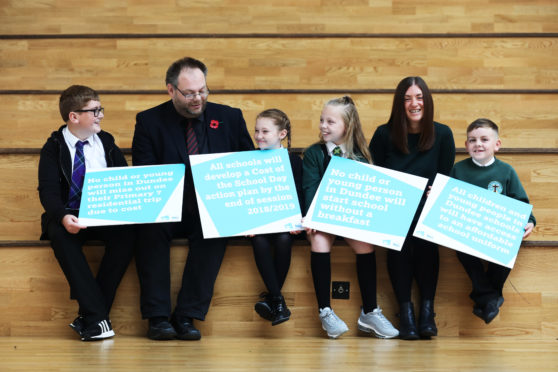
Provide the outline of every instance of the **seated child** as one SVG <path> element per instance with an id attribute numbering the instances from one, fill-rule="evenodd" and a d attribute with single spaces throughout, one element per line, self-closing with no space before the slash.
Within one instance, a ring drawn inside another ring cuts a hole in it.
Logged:
<path id="1" fill-rule="evenodd" d="M 468 126 L 467 131 L 466 149 L 471 157 L 455 164 L 449 176 L 477 186 L 482 187 L 529 204 L 528 198 L 515 171 L 510 165 L 495 158 L 494 154 L 500 149 L 501 143 L 498 132 L 498 126 L 489 119 L 477 119 Z M 509 268 L 488 261 L 486 269 L 482 259 L 457 251 L 457 255 L 472 282 L 472 291 L 470 296 L 474 303 L 473 313 L 488 324 L 498 315 L 499 309 L 504 301 L 502 290 L 505 282 L 510 272 Z M 536 223 L 535 217 L 531 214 L 523 236 L 524 240 L 530 235 Z"/>
<path id="2" fill-rule="evenodd" d="M 329 100 L 324 106 L 320 118 L 320 141 L 307 148 L 304 153 L 302 187 L 304 192 L 305 214 L 310 206 L 332 156 L 338 156 L 371 164 L 371 156 L 365 141 L 359 116 L 354 101 L 348 96 Z M 345 237 L 345 241 L 354 251 L 356 258 L 356 268 L 362 301 L 362 306 L 357 324 L 358 329 L 381 338 L 394 338 L 400 334 L 384 315 L 377 303 L 376 257 L 374 247 L 369 243 Z M 349 330 L 344 321 L 337 316 L 331 307 L 330 295 L 331 281 L 331 250 L 337 236 L 327 232 L 306 228 L 307 237 L 311 245 L 311 269 L 322 327 L 330 338 L 337 338 Z"/>
<path id="3" fill-rule="evenodd" d="M 49 239 L 55 256 L 69 284 L 71 298 L 76 299 L 79 305 L 78 316 L 70 325 L 83 341 L 101 340 L 114 336 L 109 314 L 118 286 L 132 258 L 135 239 L 135 232 L 133 225 L 85 227 L 78 219 L 85 170 L 113 167 L 122 167 L 127 165 L 124 155 L 115 143 L 113 136 L 101 129 L 101 122 L 104 117 L 104 111 L 98 93 L 87 86 L 73 85 L 62 92 L 59 102 L 60 113 L 65 124 L 51 134 L 41 151 L 38 172 L 39 177 L 38 188 L 40 200 L 45 210 L 42 216 L 42 232 L 41 239 Z M 98 240 L 105 242 L 105 252 L 96 274 L 92 271 L 82 249 L 85 241 Z"/>

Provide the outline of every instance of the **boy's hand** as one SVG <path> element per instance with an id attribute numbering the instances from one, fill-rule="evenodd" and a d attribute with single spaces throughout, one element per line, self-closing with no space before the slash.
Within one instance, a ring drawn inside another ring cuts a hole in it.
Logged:
<path id="1" fill-rule="evenodd" d="M 67 231 L 71 234 L 76 234 L 82 229 L 88 228 L 84 225 L 80 225 L 78 221 L 79 221 L 77 217 L 71 214 L 68 214 L 64 216 L 62 220 L 62 224 Z"/>
<path id="2" fill-rule="evenodd" d="M 527 223 L 527 224 L 524 229 L 525 231 L 523 237 L 523 239 L 527 238 L 532 232 L 534 228 L 534 224 L 531 222 Z"/>

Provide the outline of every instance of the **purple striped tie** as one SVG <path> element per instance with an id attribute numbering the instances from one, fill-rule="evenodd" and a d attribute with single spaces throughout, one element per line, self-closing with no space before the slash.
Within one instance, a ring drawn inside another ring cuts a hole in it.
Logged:
<path id="1" fill-rule="evenodd" d="M 199 153 L 198 147 L 198 143 L 196 135 L 193 126 L 193 120 L 189 120 L 188 122 L 187 133 L 187 146 L 188 154 L 190 155 L 194 155 Z"/>
<path id="2" fill-rule="evenodd" d="M 75 146 L 76 150 L 74 161 L 71 186 L 69 194 L 68 207 L 72 209 L 79 209 L 80 205 L 82 190 L 83 183 L 86 170 L 85 159 L 84 160 L 83 146 L 89 141 L 77 141 Z"/>

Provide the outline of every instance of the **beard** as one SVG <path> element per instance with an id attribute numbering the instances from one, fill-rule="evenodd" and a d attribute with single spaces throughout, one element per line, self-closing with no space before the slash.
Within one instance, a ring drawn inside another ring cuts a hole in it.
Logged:
<path id="1" fill-rule="evenodd" d="M 205 109 L 207 104 L 207 100 L 202 99 L 200 104 L 201 104 L 200 108 L 194 109 L 190 106 L 196 106 L 191 103 L 182 103 L 177 100 L 173 99 L 173 103 L 178 113 L 187 118 L 194 118 L 198 117 L 203 113 Z"/>

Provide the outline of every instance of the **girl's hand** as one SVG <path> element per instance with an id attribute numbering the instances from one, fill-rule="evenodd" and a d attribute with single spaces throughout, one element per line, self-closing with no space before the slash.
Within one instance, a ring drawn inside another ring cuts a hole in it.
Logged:
<path id="1" fill-rule="evenodd" d="M 300 234 L 303 230 L 293 230 L 295 231 L 290 231 L 288 232 L 292 235 L 296 235 Z"/>
<path id="2" fill-rule="evenodd" d="M 432 186 L 428 186 L 428 191 L 426 193 L 427 198 L 428 197 L 430 193 Z"/>
<path id="3" fill-rule="evenodd" d="M 314 229 L 305 227 L 305 229 L 306 233 L 311 235 L 316 233 L 316 230 Z"/>
<path id="4" fill-rule="evenodd" d="M 316 230 L 311 228 L 305 227 L 304 228 L 304 232 L 305 230 L 307 234 L 313 234 L 317 231 Z M 304 216 L 301 223 L 304 224 Z"/>
<path id="5" fill-rule="evenodd" d="M 525 231 L 523 237 L 523 239 L 527 238 L 532 232 L 534 228 L 534 224 L 531 222 L 527 223 L 527 224 L 524 229 Z"/>

